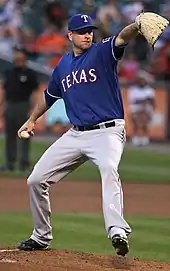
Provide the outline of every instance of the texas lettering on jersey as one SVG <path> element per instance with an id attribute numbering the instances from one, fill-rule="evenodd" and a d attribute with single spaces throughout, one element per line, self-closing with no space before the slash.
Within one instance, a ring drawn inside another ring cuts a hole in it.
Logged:
<path id="1" fill-rule="evenodd" d="M 61 81 L 64 91 L 65 92 L 75 84 L 88 83 L 92 83 L 96 81 L 97 81 L 97 76 L 96 69 L 90 69 L 88 70 L 82 69 L 79 71 L 74 71 L 70 74 L 69 74 Z"/>

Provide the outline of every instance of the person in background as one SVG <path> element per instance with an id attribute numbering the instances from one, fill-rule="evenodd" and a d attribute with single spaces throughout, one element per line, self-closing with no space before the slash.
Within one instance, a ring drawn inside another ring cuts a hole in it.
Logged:
<path id="1" fill-rule="evenodd" d="M 49 22 L 45 20 L 44 25 L 44 31 L 35 41 L 34 47 L 36 52 L 39 57 L 38 57 L 37 61 L 44 64 L 46 63 L 52 68 L 53 68 L 57 65 L 61 58 L 63 54 L 67 51 L 68 41 L 68 40 L 64 34 L 60 32 L 56 25 L 49 24 Z"/>
<path id="2" fill-rule="evenodd" d="M 51 107 L 46 113 L 46 127 L 49 132 L 56 135 L 56 136 L 60 136 L 59 137 L 65 133 L 72 125 L 71 125 L 66 113 L 64 102 L 61 98 L 60 100 Z"/>
<path id="3" fill-rule="evenodd" d="M 137 0 L 131 0 L 133 1 L 128 1 L 128 3 L 124 5 L 123 5 L 122 9 L 122 13 L 126 19 L 127 22 L 129 23 L 133 22 L 137 15 L 144 10 L 144 6 L 142 2 L 143 1 Z"/>
<path id="4" fill-rule="evenodd" d="M 15 169 L 15 165 L 17 158 L 17 132 L 22 123 L 26 120 L 31 110 L 31 107 L 34 106 L 33 100 L 35 91 L 38 89 L 38 83 L 37 78 L 35 73 L 26 66 L 27 60 L 27 54 L 24 48 L 17 46 L 14 49 L 14 58 L 13 65 L 10 69 L 5 72 L 3 79 L 3 93 L 1 101 L 0 106 L 4 108 L 5 144 L 5 153 L 6 163 L 0 169 L 2 171 L 12 171 Z M 19 149 L 19 166 L 21 170 L 26 170 L 29 166 L 30 162 L 29 160 L 30 140 L 20 140 Z"/>
<path id="5" fill-rule="evenodd" d="M 149 144 L 150 141 L 149 136 L 149 128 L 150 122 L 152 118 L 154 109 L 155 107 L 154 96 L 154 89 L 150 86 L 151 80 L 151 78 L 149 74 L 144 71 L 140 71 L 137 76 L 137 79 L 135 84 L 128 88 L 128 97 L 130 112 L 132 122 L 133 126 L 133 130 L 132 143 L 137 146 L 143 146 Z"/>
<path id="6" fill-rule="evenodd" d="M 118 34 L 119 31 L 124 27 L 123 20 L 121 13 L 121 9 L 120 6 L 119 1 L 115 0 L 107 0 L 105 4 L 100 7 L 97 13 L 97 17 L 99 21 L 99 25 L 100 24 L 103 31 L 104 33 L 105 31 L 105 36 L 104 38 L 109 36 Z"/>
<path id="7" fill-rule="evenodd" d="M 65 9 L 62 3 L 62 1 L 47 1 L 47 2 L 44 7 L 45 14 L 45 18 L 46 18 L 49 24 L 56 26 L 59 31 L 63 31 L 62 30 L 65 24 L 68 17 L 67 9 Z"/>
<path id="8" fill-rule="evenodd" d="M 129 52 L 127 55 L 127 56 L 121 63 L 121 60 L 118 66 L 118 73 L 119 77 L 121 80 L 121 82 L 134 82 L 136 74 L 138 73 L 139 69 L 139 63 L 136 58 L 136 55 L 133 53 Z"/>

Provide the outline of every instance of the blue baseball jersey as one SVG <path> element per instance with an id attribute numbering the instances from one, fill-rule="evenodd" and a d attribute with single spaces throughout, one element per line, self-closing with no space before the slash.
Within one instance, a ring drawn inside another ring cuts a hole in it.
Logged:
<path id="1" fill-rule="evenodd" d="M 65 104 L 66 112 L 70 121 L 74 125 L 93 125 L 102 122 L 115 119 L 124 119 L 124 112 L 122 99 L 117 72 L 117 65 L 118 61 L 123 55 L 125 46 L 115 47 L 115 37 L 111 37 L 104 40 L 100 43 L 93 43 L 90 48 L 79 56 L 74 56 L 73 51 L 64 55 L 54 70 L 47 89 L 45 91 L 45 97 L 48 104 L 50 107 L 57 99 L 62 98 Z"/>

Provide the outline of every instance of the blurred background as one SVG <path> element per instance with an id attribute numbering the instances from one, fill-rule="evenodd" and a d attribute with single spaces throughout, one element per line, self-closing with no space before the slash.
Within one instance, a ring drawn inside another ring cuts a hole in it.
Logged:
<path id="1" fill-rule="evenodd" d="M 103 38 L 116 35 L 124 26 L 133 22 L 136 16 L 143 10 L 157 12 L 169 19 L 170 17 L 170 5 L 169 1 L 149 0 L 87 0 L 60 1 L 54 0 L 0 0 L 0 68 L 1 80 L 6 69 L 9 69 L 12 64 L 13 58 L 13 47 L 19 45 L 24 47 L 27 52 L 28 61 L 27 62 L 28 67 L 35 71 L 37 75 L 39 84 L 37 90 L 41 92 L 45 88 L 53 69 L 64 53 L 70 50 L 71 48 L 67 38 L 67 21 L 70 16 L 78 12 L 86 13 L 92 16 L 95 24 L 99 27 L 99 31 L 95 31 L 94 42 L 100 42 Z M 127 128 L 127 135 L 134 145 L 147 145 L 151 140 L 155 141 L 167 141 L 170 137 L 170 30 L 169 26 L 159 39 L 156 44 L 154 52 L 149 48 L 147 43 L 144 38 L 140 35 L 132 42 L 129 45 L 123 59 L 119 64 L 118 70 L 124 99 Z M 37 129 L 37 133 L 60 135 L 70 127 L 65 111 L 63 101 L 58 101 L 39 122 Z M 0 125 L 0 132 L 4 132 L 3 107 L 4 103 L 1 102 Z M 3 91 L 3 83 L 0 90 L 1 95 Z M 143 123 L 138 127 L 138 122 Z"/>
<path id="2" fill-rule="evenodd" d="M 78 12 L 90 14 L 100 30 L 95 32 L 94 42 L 100 42 L 103 38 L 116 35 L 125 26 L 131 23 L 142 10 L 156 12 L 170 19 L 170 0 L 158 0 L 64 0 L 60 1 L 44 0 L 0 0 L 0 192 L 0 217 L 1 247 L 12 246 L 27 236 L 31 223 L 31 219 L 25 211 L 29 211 L 29 206 L 25 179 L 34 165 L 48 146 L 69 129 L 70 124 L 65 112 L 65 108 L 62 99 L 55 103 L 45 115 L 38 120 L 36 133 L 30 146 L 26 140 L 21 144 L 22 152 L 17 154 L 16 144 L 17 132 L 15 121 L 27 117 L 35 104 L 39 95 L 47 86 L 51 73 L 63 54 L 71 49 L 67 36 L 67 21 L 70 16 Z M 128 221 L 134 226 L 134 234 L 132 238 L 132 255 L 136 257 L 149 258 L 169 261 L 170 241 L 170 230 L 169 226 L 170 206 L 170 80 L 170 27 L 167 28 L 156 43 L 154 52 L 148 45 L 144 38 L 139 35 L 131 42 L 118 66 L 118 71 L 124 103 L 126 124 L 127 139 L 126 150 L 123 155 L 120 167 L 120 175 L 123 182 L 125 194 L 125 212 L 128 216 Z M 75 249 L 83 251 L 114 253 L 105 237 L 103 229 L 103 219 L 101 215 L 101 194 L 99 178 L 99 173 L 92 163 L 87 163 L 74 172 L 63 182 L 55 187 L 52 203 L 55 212 L 61 212 L 60 216 L 54 213 L 53 219 L 54 231 L 57 237 L 54 241 L 53 248 Z M 30 98 L 31 104 L 27 111 L 23 111 L 28 106 L 26 97 Z M 77 213 L 94 213 L 95 215 L 78 216 Z M 29 70 L 21 68 L 25 63 Z M 19 163 L 19 171 L 14 167 Z M 5 130 L 5 121 L 9 129 Z M 70 215 L 62 214 L 70 211 Z M 20 156 L 17 163 L 16 155 Z M 21 96 L 26 103 L 20 100 Z M 1 172 L 7 170 L 6 174 Z M 16 69 L 14 63 L 18 65 Z"/>

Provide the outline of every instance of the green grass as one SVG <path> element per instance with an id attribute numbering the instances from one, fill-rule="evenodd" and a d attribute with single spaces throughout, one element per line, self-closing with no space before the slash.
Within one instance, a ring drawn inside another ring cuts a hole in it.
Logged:
<path id="1" fill-rule="evenodd" d="M 131 182 L 164 183 L 170 183 L 170 154 L 166 154 L 154 152 L 151 150 L 137 149 L 126 149 L 123 155 L 122 160 L 120 164 L 120 176 L 123 182 Z M 100 178 L 99 173 L 95 166 L 90 162 L 88 162 L 72 173 L 66 178 L 78 180 L 81 179 L 87 180 L 88 179 L 95 180 Z M 37 162 L 40 157 L 50 144 L 49 143 L 37 142 L 33 141 L 31 147 L 31 156 L 32 166 Z M 27 176 L 29 172 L 23 173 L 17 171 L 14 173 L 6 173 L 6 176 L 17 177 L 23 177 Z M 2 163 L 4 159 L 4 154 L 3 150 L 4 146 L 2 138 L 0 141 L 0 150 L 1 148 L 0 157 L 0 163 Z"/>
<path id="2" fill-rule="evenodd" d="M 107 254 L 113 254 L 113 249 L 104 229 L 103 216 L 99 214 L 86 215 L 82 214 L 77 215 L 73 214 L 53 214 L 52 218 L 53 234 L 53 238 L 52 247 L 58 249 L 67 249 L 79 251 L 92 252 Z M 170 261 L 169 253 L 170 249 L 170 233 L 169 218 L 157 218 L 141 216 L 128 216 L 127 220 L 133 228 L 133 233 L 129 239 L 131 248 L 129 255 L 129 257 L 137 257 L 145 259 L 152 259 L 164 261 Z M 30 214 L 24 213 L 1 213 L 0 220 L 1 242 L 0 240 L 1 247 L 8 246 L 14 246 L 19 241 L 28 237 L 31 232 L 32 222 Z"/>

